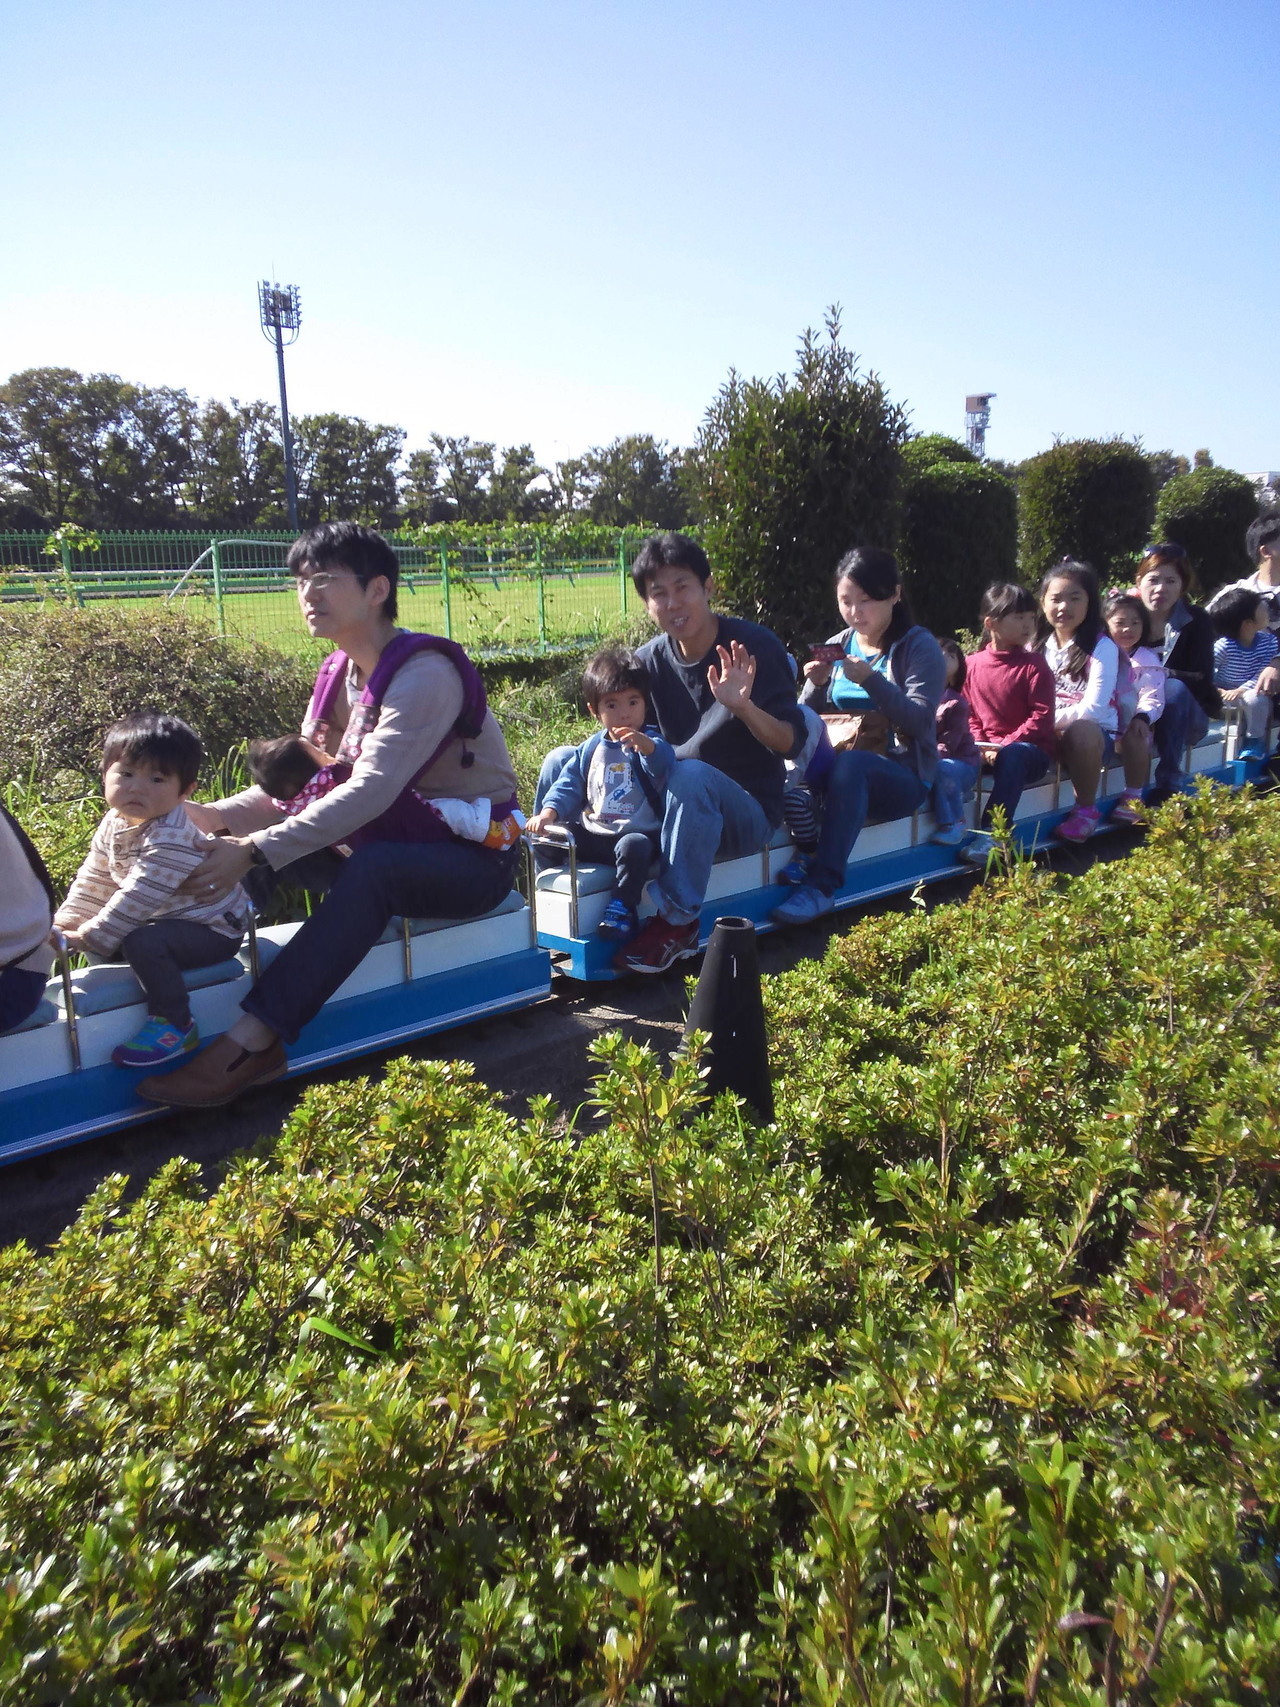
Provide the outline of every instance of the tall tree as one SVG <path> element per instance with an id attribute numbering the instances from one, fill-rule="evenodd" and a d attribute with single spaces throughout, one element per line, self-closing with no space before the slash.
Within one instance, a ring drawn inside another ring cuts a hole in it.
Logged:
<path id="1" fill-rule="evenodd" d="M 278 413 L 274 406 L 260 400 L 245 405 L 232 398 L 229 406 L 215 400 L 206 404 L 197 418 L 193 440 L 191 471 L 184 494 L 184 505 L 189 518 L 216 527 L 283 527 L 286 523 L 282 448 Z"/>
<path id="2" fill-rule="evenodd" d="M 538 486 L 536 482 L 547 479 L 548 471 L 538 464 L 531 446 L 527 444 L 505 448 L 500 466 L 496 467 L 489 483 L 486 519 L 497 521 L 526 521 L 547 514 L 553 506 L 553 495 L 549 485 Z"/>
<path id="3" fill-rule="evenodd" d="M 616 439 L 607 446 L 591 448 L 580 461 L 580 485 L 592 520 L 619 527 L 648 524 L 674 530 L 688 524 L 690 506 L 681 480 L 682 454 L 650 434 L 634 434 Z"/>
<path id="4" fill-rule="evenodd" d="M 448 508 L 447 519 L 463 521 L 482 521 L 488 519 L 488 491 L 495 469 L 495 447 L 493 443 L 472 441 L 468 436 L 450 437 L 432 433 L 430 443 L 440 463 L 439 492 Z"/>
<path id="5" fill-rule="evenodd" d="M 15 500 L 27 504 L 55 527 L 67 521 L 84 522 L 86 491 L 83 415 L 83 376 L 73 369 L 48 367 L 31 369 L 13 375 L 0 389 L 0 464 Z"/>
<path id="6" fill-rule="evenodd" d="M 403 429 L 334 413 L 298 417 L 294 428 L 300 522 L 305 528 L 325 520 L 350 519 L 384 527 L 393 527 L 397 516 L 397 468 L 405 437 Z"/>

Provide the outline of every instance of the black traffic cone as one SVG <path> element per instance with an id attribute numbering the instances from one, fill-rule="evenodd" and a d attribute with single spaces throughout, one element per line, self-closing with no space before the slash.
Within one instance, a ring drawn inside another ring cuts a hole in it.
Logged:
<path id="1" fill-rule="evenodd" d="M 737 917 L 718 918 L 707 948 L 685 1026 L 685 1036 L 696 1029 L 710 1035 L 710 1068 L 707 1084 L 710 1095 L 727 1089 L 744 1098 L 762 1121 L 773 1121 L 774 1109 L 755 930 L 750 920 Z"/>

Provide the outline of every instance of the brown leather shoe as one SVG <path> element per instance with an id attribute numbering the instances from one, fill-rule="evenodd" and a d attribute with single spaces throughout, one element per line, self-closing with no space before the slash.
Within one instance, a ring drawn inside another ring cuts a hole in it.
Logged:
<path id="1" fill-rule="evenodd" d="M 278 1079 L 288 1070 L 285 1049 L 278 1039 L 265 1050 L 250 1052 L 224 1034 L 173 1072 L 151 1076 L 139 1082 L 135 1091 L 145 1100 L 177 1107 L 213 1107 L 228 1103 L 253 1086 Z"/>

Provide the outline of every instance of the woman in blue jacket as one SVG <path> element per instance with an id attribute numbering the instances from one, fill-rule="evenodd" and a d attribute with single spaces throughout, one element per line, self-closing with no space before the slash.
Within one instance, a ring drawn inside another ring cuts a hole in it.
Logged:
<path id="1" fill-rule="evenodd" d="M 836 570 L 836 599 L 846 624 L 804 667 L 803 699 L 820 712 L 864 717 L 874 743 L 836 752 L 826 787 L 818 847 L 806 863 L 794 861 L 786 875 L 801 879 L 793 894 L 772 911 L 773 920 L 786 924 L 807 922 L 831 910 L 854 845 L 869 814 L 884 820 L 910 815 L 926 800 L 937 770 L 936 713 L 945 685 L 945 662 L 935 637 L 915 623 L 905 599 L 895 558 L 885 550 L 861 547 L 844 555 Z M 841 649 L 837 659 L 824 656 L 833 647 Z"/>

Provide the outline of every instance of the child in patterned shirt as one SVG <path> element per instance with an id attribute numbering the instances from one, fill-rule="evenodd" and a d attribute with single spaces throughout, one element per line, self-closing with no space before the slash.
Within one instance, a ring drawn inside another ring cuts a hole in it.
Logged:
<path id="1" fill-rule="evenodd" d="M 102 762 L 103 790 L 108 809 L 93 836 L 90 850 L 53 922 L 71 948 L 106 958 L 122 957 L 133 970 L 145 994 L 148 1018 L 133 1038 L 112 1051 L 116 1065 L 149 1068 L 195 1049 L 200 1042 L 182 972 L 216 964 L 236 955 L 250 917 L 248 898 L 239 884 L 216 901 L 180 894 L 180 886 L 205 856 L 211 839 L 195 828 L 184 807 L 196 784 L 203 753 L 198 735 L 180 718 L 142 711 L 118 721 L 106 733 Z"/>

